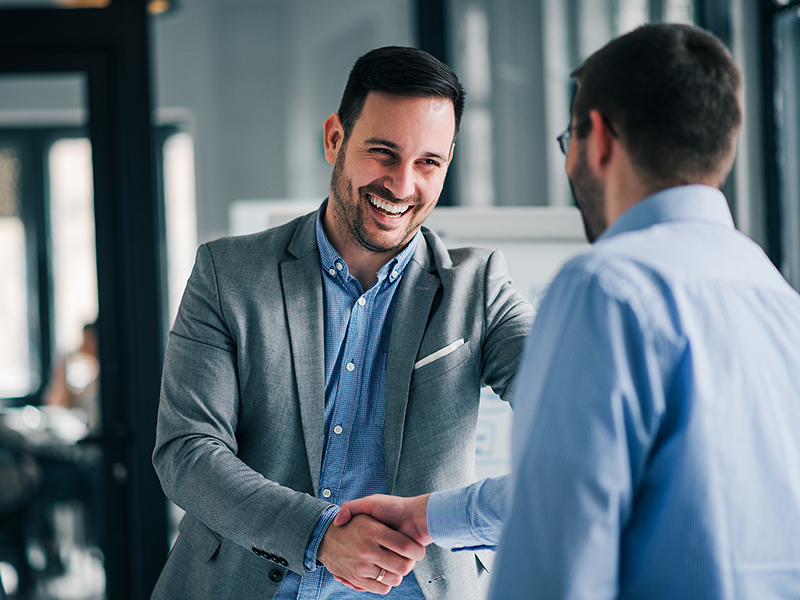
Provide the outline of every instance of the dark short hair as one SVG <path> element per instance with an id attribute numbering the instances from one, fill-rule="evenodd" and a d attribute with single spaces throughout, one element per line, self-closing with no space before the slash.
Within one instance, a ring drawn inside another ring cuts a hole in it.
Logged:
<path id="1" fill-rule="evenodd" d="M 410 47 L 388 46 L 370 51 L 359 58 L 352 68 L 338 111 L 339 116 L 347 141 L 355 123 L 360 115 L 369 92 L 382 92 L 401 96 L 418 97 L 438 97 L 449 99 L 453 104 L 455 116 L 455 131 L 458 131 L 463 111 L 465 92 L 456 75 L 449 67 L 425 51 Z"/>
<path id="2" fill-rule="evenodd" d="M 729 164 L 742 118 L 739 97 L 742 75 L 725 47 L 714 35 L 693 26 L 673 24 L 655 24 L 643 26 L 612 41 L 591 56 L 572 74 L 579 86 L 573 100 L 572 114 L 580 122 L 595 108 L 614 124 L 634 163 L 647 177 L 670 185 L 693 183 L 697 177 L 713 173 Z M 588 127 L 575 133 L 580 139 L 588 134 Z"/>

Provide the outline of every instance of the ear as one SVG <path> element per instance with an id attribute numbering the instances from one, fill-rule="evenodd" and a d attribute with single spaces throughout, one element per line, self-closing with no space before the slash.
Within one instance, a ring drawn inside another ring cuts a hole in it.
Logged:
<path id="1" fill-rule="evenodd" d="M 447 162 L 449 166 L 452 161 L 454 151 L 455 147 L 455 143 L 454 141 L 451 145 L 451 146 Z"/>
<path id="2" fill-rule="evenodd" d="M 592 170 L 604 170 L 610 161 L 615 150 L 616 142 L 615 136 L 611 132 L 605 120 L 599 111 L 592 109 L 589 113 L 589 117 L 591 121 L 591 130 L 587 140 L 588 145 L 587 152 L 587 159 Z"/>
<path id="3" fill-rule="evenodd" d="M 324 141 L 324 146 L 326 161 L 332 165 L 335 161 L 344 138 L 344 131 L 338 114 L 334 113 L 325 120 L 323 127 Z"/>

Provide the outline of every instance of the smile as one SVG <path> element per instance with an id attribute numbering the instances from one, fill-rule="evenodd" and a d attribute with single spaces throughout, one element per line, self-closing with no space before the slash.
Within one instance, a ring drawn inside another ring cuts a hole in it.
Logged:
<path id="1" fill-rule="evenodd" d="M 370 203 L 375 207 L 389 214 L 399 216 L 406 212 L 410 206 L 408 205 L 394 205 L 374 196 L 368 194 L 367 197 Z"/>

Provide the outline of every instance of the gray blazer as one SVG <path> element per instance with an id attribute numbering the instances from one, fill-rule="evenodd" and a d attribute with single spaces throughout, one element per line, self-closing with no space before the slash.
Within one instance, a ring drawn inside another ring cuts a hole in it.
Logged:
<path id="1" fill-rule="evenodd" d="M 154 591 L 153 598 L 273 598 L 288 569 L 303 574 L 303 554 L 318 518 L 330 504 L 317 496 L 324 441 L 324 384 L 323 285 L 315 232 L 315 212 L 277 228 L 249 236 L 225 238 L 201 246 L 167 345 L 153 461 L 167 496 L 186 511 L 176 541 Z M 399 287 L 387 366 L 384 437 L 387 493 L 408 496 L 467 485 L 475 480 L 475 438 L 481 384 L 489 385 L 507 401 L 523 343 L 533 320 L 533 308 L 510 284 L 502 254 L 480 249 L 447 250 L 435 234 L 425 229 Z M 413 571 L 427 600 L 484 598 L 488 577 L 474 552 L 452 552 L 431 546 Z M 462 338 L 465 343 L 443 356 L 419 366 L 420 361 Z"/>

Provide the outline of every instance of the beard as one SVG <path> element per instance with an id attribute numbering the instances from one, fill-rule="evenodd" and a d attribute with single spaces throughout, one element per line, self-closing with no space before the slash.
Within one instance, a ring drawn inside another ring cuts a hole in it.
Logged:
<path id="1" fill-rule="evenodd" d="M 608 226 L 605 215 L 605 191 L 601 183 L 589 170 L 585 146 L 581 144 L 572 177 L 568 177 L 571 190 L 577 206 L 580 211 L 587 240 L 592 244 Z"/>
<path id="2" fill-rule="evenodd" d="M 378 236 L 370 233 L 365 226 L 365 205 L 368 194 L 395 204 L 410 204 L 408 211 L 413 211 L 420 203 L 419 197 L 410 197 L 403 199 L 395 198 L 384 186 L 374 183 L 368 184 L 355 191 L 351 180 L 346 178 L 344 169 L 346 145 L 343 145 L 336 158 L 333 169 L 331 181 L 331 197 L 328 204 L 334 218 L 335 226 L 339 232 L 348 242 L 353 243 L 370 252 L 379 253 L 391 253 L 403 248 L 410 240 L 424 220 L 427 214 L 420 215 L 410 218 L 404 228 L 391 237 L 387 235 L 382 239 Z M 393 228 L 378 223 L 376 227 L 390 232 Z"/>

